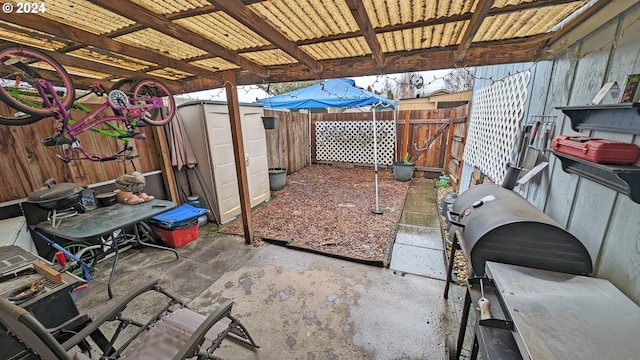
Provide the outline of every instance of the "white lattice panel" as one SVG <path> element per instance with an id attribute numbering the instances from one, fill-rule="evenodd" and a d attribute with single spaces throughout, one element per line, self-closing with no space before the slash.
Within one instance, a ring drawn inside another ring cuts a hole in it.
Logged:
<path id="1" fill-rule="evenodd" d="M 316 126 L 316 160 L 370 164 L 374 164 L 373 126 L 372 121 L 317 121 Z M 377 143 L 377 157 L 379 165 L 392 165 L 395 146 L 396 130 L 394 121 L 376 121 Z"/>
<path id="2" fill-rule="evenodd" d="M 524 114 L 524 106 L 527 99 L 527 88 L 530 78 L 530 71 L 527 71 L 513 75 L 480 90 L 474 93 L 468 135 L 463 157 L 464 161 L 474 166 L 487 176 L 495 183 L 502 183 L 505 174 L 507 165 L 510 160 L 515 146 L 518 129 Z"/>

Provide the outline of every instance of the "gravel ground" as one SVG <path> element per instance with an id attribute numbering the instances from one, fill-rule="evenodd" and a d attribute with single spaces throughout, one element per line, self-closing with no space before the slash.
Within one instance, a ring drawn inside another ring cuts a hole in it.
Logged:
<path id="1" fill-rule="evenodd" d="M 362 260 L 387 261 L 387 253 L 394 240 L 396 228 L 410 183 L 394 180 L 391 171 L 381 170 L 378 177 L 379 209 L 384 211 L 382 215 L 375 215 L 370 211 L 376 208 L 374 170 L 362 168 L 344 168 L 326 165 L 313 165 L 287 176 L 285 189 L 272 192 L 272 200 L 256 208 L 253 213 L 254 234 L 257 238 L 289 241 L 293 245 L 309 248 L 323 252 Z M 243 234 L 241 218 L 221 227 L 220 232 L 239 235 Z"/>
<path id="2" fill-rule="evenodd" d="M 455 253 L 453 268 L 457 283 L 461 285 L 465 285 L 468 277 L 468 270 L 465 258 L 461 250 L 457 250 Z M 453 240 L 453 235 L 448 232 L 446 228 L 446 218 L 442 216 L 441 224 L 443 225 L 443 229 L 446 239 L 446 250 L 447 264 L 451 251 L 451 244 Z M 453 186 L 441 187 L 437 189 L 437 203 L 441 212 L 441 206 L 444 198 L 448 192 L 455 192 Z"/>

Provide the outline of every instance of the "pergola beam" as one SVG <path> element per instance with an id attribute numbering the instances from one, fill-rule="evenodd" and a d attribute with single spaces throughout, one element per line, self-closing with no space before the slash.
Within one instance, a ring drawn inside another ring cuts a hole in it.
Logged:
<path id="1" fill-rule="evenodd" d="M 132 78 L 132 79 L 144 77 L 153 78 L 163 83 L 173 89 L 180 89 L 181 85 L 179 82 L 147 74 L 142 75 L 138 72 L 133 71 L 120 68 L 109 65 L 96 62 L 92 66 L 91 70 L 94 71 L 104 73 L 121 78 Z M 47 52 L 48 55 L 65 67 L 72 67 L 81 68 L 86 65 L 86 60 L 78 57 L 54 52 Z M 98 79 L 93 81 L 99 81 Z"/>
<path id="2" fill-rule="evenodd" d="M 127 2 L 121 2 L 110 0 L 90 0 L 91 2 L 120 15 L 134 20 L 138 23 L 175 38 L 186 43 L 231 62 L 246 70 L 251 71 L 262 77 L 266 77 L 268 73 L 263 67 L 251 61 L 236 54 L 236 53 L 217 44 L 197 33 L 182 27 L 138 5 Z"/>
<path id="3" fill-rule="evenodd" d="M 466 66 L 474 66 L 526 62 L 538 54 L 533 49 L 540 51 L 549 38 L 547 33 L 526 38 L 518 39 L 484 42 L 470 47 L 466 57 Z M 309 71 L 307 67 L 301 64 L 272 67 L 270 73 L 271 82 L 279 82 L 313 80 L 319 80 L 323 78 L 330 78 L 364 76 L 371 75 L 379 67 L 373 58 L 346 59 L 325 60 L 321 62 L 325 69 L 321 77 Z M 387 64 L 385 68 L 386 73 L 395 73 L 410 72 L 419 69 L 423 71 L 449 69 L 456 56 L 457 48 L 453 47 L 407 51 L 386 54 Z M 223 84 L 219 80 L 198 78 L 184 81 L 184 89 L 188 92 L 211 88 L 220 88 Z M 261 83 L 262 79 L 248 73 L 238 73 L 237 85 L 249 85 Z"/>
<path id="4" fill-rule="evenodd" d="M 468 13 L 439 17 L 426 20 L 396 24 L 380 28 L 373 29 L 376 35 L 384 34 L 397 31 L 407 30 L 456 22 L 467 21 L 472 18 L 473 13 L 469 12 Z M 538 0 L 534 2 L 524 2 L 499 8 L 491 8 L 487 16 L 492 16 L 512 13 L 537 8 L 557 5 L 576 1 L 574 0 Z M 306 39 L 294 42 L 297 46 L 301 46 L 315 44 L 321 40 L 324 42 L 329 42 L 353 38 L 359 36 L 363 35 L 359 32 L 347 32 L 349 33 L 338 34 L 327 36 L 320 39 L 316 38 Z M 241 53 L 276 49 L 275 45 L 242 49 L 237 52 Z"/>
<path id="5" fill-rule="evenodd" d="M 384 67 L 386 61 L 375 31 L 362 1 L 363 0 L 346 0 L 352 14 L 356 21 L 372 53 L 372 55 L 376 62 L 380 67 Z"/>
<path id="6" fill-rule="evenodd" d="M 242 24 L 270 42 L 300 62 L 304 64 L 313 72 L 317 74 L 322 73 L 323 69 L 322 65 L 308 54 L 300 49 L 296 44 L 288 39 L 274 28 L 266 21 L 255 14 L 244 4 L 238 0 L 208 0 L 218 8 Z"/>
<path id="7" fill-rule="evenodd" d="M 89 45 L 119 54 L 125 54 L 128 56 L 178 70 L 193 74 L 198 76 L 207 77 L 215 76 L 213 72 L 201 68 L 175 59 L 169 58 L 159 53 L 125 44 L 103 35 L 98 35 L 76 28 L 68 26 L 61 26 L 60 23 L 44 18 L 35 14 L 17 14 L 13 12 L 4 14 L 2 20 L 39 31 L 46 33 L 78 43 Z"/>
<path id="8" fill-rule="evenodd" d="M 474 37 L 479 29 L 482 23 L 488 14 L 494 1 L 492 0 L 479 0 L 474 11 L 466 31 L 459 45 L 455 59 L 457 63 L 462 63 L 470 47 Z"/>

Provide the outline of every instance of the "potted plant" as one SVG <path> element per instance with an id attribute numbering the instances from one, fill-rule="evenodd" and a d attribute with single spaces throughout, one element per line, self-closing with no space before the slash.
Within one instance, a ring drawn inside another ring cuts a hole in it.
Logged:
<path id="1" fill-rule="evenodd" d="M 412 158 L 408 152 L 407 152 L 403 158 L 403 162 L 393 162 L 393 171 L 394 179 L 401 181 L 407 181 L 411 179 L 413 175 L 415 168 L 415 159 Z"/>
<path id="2" fill-rule="evenodd" d="M 282 189 L 285 187 L 286 181 L 287 169 L 283 168 L 269 168 L 269 182 L 271 191 L 277 191 Z"/>
<path id="3" fill-rule="evenodd" d="M 278 116 L 262 116 L 263 124 L 265 129 L 275 129 L 277 126 L 278 120 Z"/>

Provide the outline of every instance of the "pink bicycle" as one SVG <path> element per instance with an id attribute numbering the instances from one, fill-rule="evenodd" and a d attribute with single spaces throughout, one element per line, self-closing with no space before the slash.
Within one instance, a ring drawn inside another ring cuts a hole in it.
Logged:
<path id="1" fill-rule="evenodd" d="M 9 108 L 9 114 L 0 117 L 0 125 L 20 126 L 32 123 L 50 117 L 54 123 L 55 133 L 41 142 L 46 146 L 58 146 L 62 149 L 57 156 L 64 161 L 79 160 L 105 161 L 114 160 L 130 160 L 132 147 L 128 146 L 128 139 L 144 139 L 144 134 L 135 132 L 136 127 L 146 124 L 157 126 L 163 125 L 171 121 L 175 114 L 176 108 L 172 94 L 168 87 L 157 80 L 145 79 L 134 82 L 130 80 L 120 81 L 109 91 L 107 100 L 95 109 L 76 121 L 70 118 L 69 109 L 74 106 L 76 90 L 68 73 L 59 63 L 41 51 L 13 45 L 0 48 L 0 98 Z M 100 125 L 106 125 L 116 132 L 103 132 L 103 134 L 121 139 L 125 142 L 125 149 L 109 156 L 89 154 L 80 144 L 77 136 L 88 130 L 97 131 Z M 100 116 L 106 109 L 112 109 L 114 115 Z M 114 123 L 124 124 L 125 130 L 120 129 Z M 92 87 L 91 91 L 99 93 L 101 88 Z M 131 89 L 126 89 L 127 84 Z"/>

